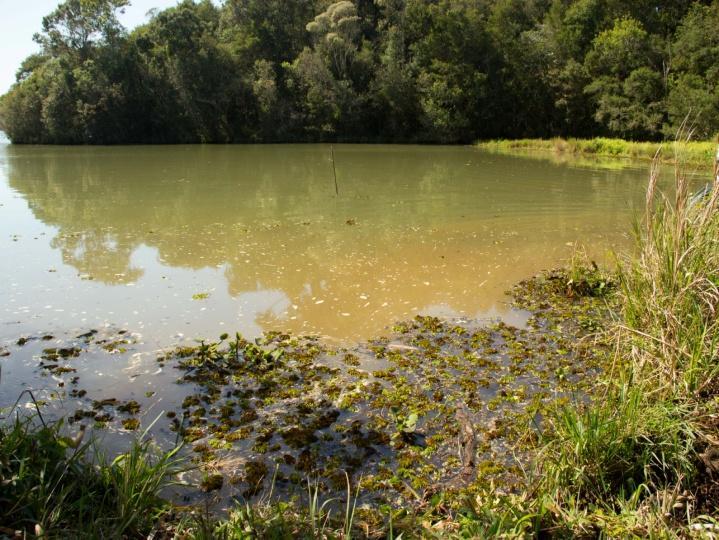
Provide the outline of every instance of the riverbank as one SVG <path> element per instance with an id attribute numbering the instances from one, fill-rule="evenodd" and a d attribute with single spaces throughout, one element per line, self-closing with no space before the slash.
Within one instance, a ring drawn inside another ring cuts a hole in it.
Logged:
<path id="1" fill-rule="evenodd" d="M 532 139 L 498 140 L 477 142 L 477 146 L 485 150 L 508 154 L 519 153 L 551 154 L 558 156 L 579 156 L 611 158 L 652 161 L 661 149 L 660 160 L 666 163 L 674 163 L 677 155 L 685 165 L 694 167 L 711 168 L 715 156 L 716 144 L 712 142 L 691 141 L 682 143 L 679 154 L 671 151 L 675 143 L 639 142 L 608 138 L 580 139 L 573 139 L 554 138 L 552 139 Z"/>
<path id="2" fill-rule="evenodd" d="M 0 474 L 11 488 L 0 502 L 1 534 L 18 527 L 30 534 L 147 537 L 226 538 L 268 537 L 347 538 L 541 536 L 682 537 L 715 534 L 719 503 L 719 372 L 716 337 L 719 333 L 719 192 L 698 204 L 690 204 L 686 181 L 679 169 L 671 202 L 656 190 L 657 174 L 650 180 L 645 218 L 638 226 L 634 257 L 622 259 L 611 274 L 578 257 L 567 269 L 548 273 L 519 284 L 512 292 L 514 305 L 530 314 L 525 328 L 423 317 L 397 324 L 389 335 L 351 349 L 333 348 L 314 340 L 273 333 L 256 342 L 223 334 L 217 342 L 180 347 L 158 357 L 158 368 L 176 371 L 178 386 L 189 390 L 182 406 L 159 419 L 183 441 L 182 452 L 170 448 L 165 454 L 142 442 L 116 460 L 88 467 L 80 422 L 102 430 L 120 424 L 129 431 L 138 427 L 140 404 L 108 397 L 80 408 L 69 429 L 15 424 L 2 428 Z M 79 347 L 44 351 L 43 363 L 61 388 L 70 388 L 82 400 L 82 374 L 72 371 Z M 178 469 L 185 469 L 182 505 L 161 499 L 161 487 L 177 478 Z"/>

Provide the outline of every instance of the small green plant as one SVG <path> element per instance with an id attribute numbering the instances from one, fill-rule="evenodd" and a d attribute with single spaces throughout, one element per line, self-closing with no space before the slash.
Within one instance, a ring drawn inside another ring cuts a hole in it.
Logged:
<path id="1" fill-rule="evenodd" d="M 565 285 L 565 293 L 569 296 L 583 296 L 600 297 L 605 296 L 611 292 L 614 287 L 614 283 L 611 277 L 607 273 L 602 271 L 594 260 L 591 260 L 583 249 L 578 249 L 573 255 L 569 267 Z"/>
<path id="2" fill-rule="evenodd" d="M 412 443 L 415 439 L 415 434 L 419 417 L 419 416 L 416 412 L 412 412 L 408 415 L 401 414 L 399 407 L 393 406 L 390 410 L 393 420 L 395 424 L 396 430 L 391 436 L 392 440 L 400 439 L 408 443 Z"/>
<path id="3" fill-rule="evenodd" d="M 588 407 L 568 407 L 549 417 L 542 463 L 546 490 L 562 497 L 595 504 L 615 497 L 624 501 L 643 486 L 662 487 L 689 477 L 693 470 L 691 455 L 695 437 L 691 427 L 683 418 L 681 409 L 660 404 L 649 406 L 645 400 L 645 390 L 639 386 L 623 385 L 617 392 Z"/>

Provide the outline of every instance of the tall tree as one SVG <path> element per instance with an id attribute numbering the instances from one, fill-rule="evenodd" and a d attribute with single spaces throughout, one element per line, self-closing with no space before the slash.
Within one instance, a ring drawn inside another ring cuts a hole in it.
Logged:
<path id="1" fill-rule="evenodd" d="M 34 38 L 43 48 L 46 53 L 55 56 L 66 54 L 77 55 L 81 61 L 89 56 L 91 47 L 99 42 L 111 43 L 125 31 L 117 18 L 116 12 L 130 4 L 129 0 L 65 0 L 54 11 L 42 19 L 42 33 L 35 34 Z"/>
<path id="2" fill-rule="evenodd" d="M 642 139 L 669 138 L 689 113 L 694 121 L 697 135 L 708 138 L 719 131 L 719 0 L 308 0 L 182 0 L 174 7 L 154 13 L 150 21 L 127 34 L 116 18 L 128 0 L 65 0 L 42 21 L 42 30 L 36 38 L 43 48 L 21 64 L 14 87 L 0 100 L 0 125 L 14 141 L 61 143 L 302 141 L 316 140 L 469 142 L 478 138 L 605 135 Z"/>
<path id="3" fill-rule="evenodd" d="M 594 98 L 596 103 L 595 118 L 612 133 L 631 138 L 656 138 L 661 131 L 664 117 L 662 100 L 664 96 L 661 73 L 656 67 L 661 64 L 661 54 L 656 42 L 635 19 L 625 18 L 617 21 L 611 29 L 601 32 L 594 40 L 585 60 L 586 69 L 593 79 L 585 91 Z"/>

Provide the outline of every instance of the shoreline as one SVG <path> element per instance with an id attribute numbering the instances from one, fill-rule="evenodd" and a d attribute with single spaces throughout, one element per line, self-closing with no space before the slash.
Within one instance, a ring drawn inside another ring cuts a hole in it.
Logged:
<path id="1" fill-rule="evenodd" d="M 677 143 L 673 142 L 638 142 L 621 139 L 605 138 L 582 139 L 572 138 L 552 138 L 550 139 L 502 139 L 476 142 L 476 147 L 489 151 L 506 154 L 549 154 L 559 156 L 573 156 L 652 161 L 660 150 L 659 157 L 663 163 L 677 164 L 674 156 L 679 155 L 683 165 L 703 168 L 711 168 L 715 156 L 716 142 L 693 141 Z"/>

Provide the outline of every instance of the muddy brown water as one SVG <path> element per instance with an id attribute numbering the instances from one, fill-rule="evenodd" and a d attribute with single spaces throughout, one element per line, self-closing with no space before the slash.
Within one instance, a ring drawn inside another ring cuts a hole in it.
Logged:
<path id="1" fill-rule="evenodd" d="M 374 335 L 393 322 L 421 313 L 474 317 L 507 315 L 503 292 L 518 280 L 568 259 L 579 241 L 599 257 L 627 243 L 634 208 L 641 206 L 647 173 L 646 163 L 612 170 L 489 154 L 470 147 L 371 146 L 337 145 L 335 151 L 339 196 L 335 194 L 329 145 L 116 147 L 112 148 L 21 147 L 0 145 L 0 298 L 0 339 L 35 333 L 95 328 L 110 324 L 125 327 L 160 345 L 182 337 L 211 337 L 224 329 L 254 336 L 269 328 L 317 334 L 332 340 L 354 342 Z"/>
<path id="2" fill-rule="evenodd" d="M 391 324 L 423 313 L 461 320 L 470 326 L 497 318 L 521 328 L 529 313 L 510 309 L 504 292 L 523 278 L 565 263 L 581 245 L 600 262 L 629 246 L 632 221 L 643 204 L 648 168 L 647 163 L 576 161 L 556 162 L 535 157 L 497 155 L 471 147 L 352 145 L 335 145 L 336 188 L 329 145 L 113 147 L 94 148 L 11 146 L 0 142 L 0 418 L 25 388 L 44 403 L 46 416 L 67 416 L 94 409 L 112 419 L 93 431 L 109 454 L 125 449 L 131 438 L 120 422 L 128 417 L 115 405 L 96 405 L 102 399 L 135 400 L 140 406 L 139 420 L 166 449 L 178 441 L 164 412 L 181 410 L 184 398 L 198 390 L 192 384 L 176 385 L 180 371 L 156 359 L 172 346 L 238 331 L 250 339 L 272 329 L 316 336 L 329 345 L 349 347 L 389 331 Z M 359 369 L 369 373 L 388 365 L 371 354 L 359 354 Z M 332 353 L 318 363 L 341 362 Z M 482 406 L 474 413 L 484 419 Z M 248 460 L 247 447 L 239 457 Z"/>
<path id="3" fill-rule="evenodd" d="M 598 259 L 629 245 L 632 219 L 641 206 L 648 173 L 647 163 L 614 162 L 611 166 L 496 155 L 470 147 L 362 145 L 335 145 L 336 193 L 329 145 L 102 147 L 41 147 L 0 145 L 0 355 L 0 399 L 0 409 L 13 403 L 22 389 L 32 389 L 38 398 L 58 403 L 68 412 L 83 404 L 68 393 L 68 377 L 77 376 L 89 399 L 135 399 L 142 404 L 143 427 L 163 411 L 176 408 L 186 391 L 173 384 L 179 374 L 157 366 L 157 351 L 184 341 L 238 331 L 251 339 L 270 329 L 317 335 L 329 343 L 351 344 L 376 336 L 396 321 L 423 314 L 470 319 L 500 318 L 520 326 L 526 314 L 509 309 L 504 294 L 517 281 L 565 262 L 581 243 Z M 71 365 L 78 371 L 58 377 L 37 367 L 44 348 L 79 345 L 86 351 Z M 97 329 L 88 348 L 77 336 Z M 19 336 L 34 338 L 22 347 L 16 343 Z"/>

